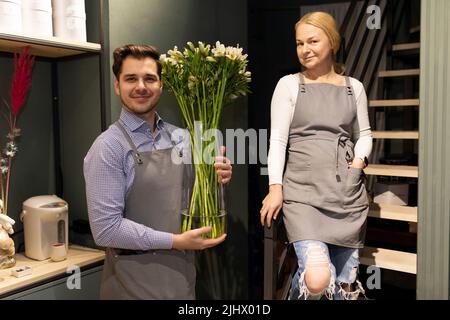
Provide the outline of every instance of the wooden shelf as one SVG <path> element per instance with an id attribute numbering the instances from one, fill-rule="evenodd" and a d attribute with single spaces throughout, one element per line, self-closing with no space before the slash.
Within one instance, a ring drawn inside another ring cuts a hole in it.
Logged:
<path id="1" fill-rule="evenodd" d="M 410 43 L 396 44 L 392 46 L 392 51 L 404 51 L 409 50 L 420 49 L 420 42 L 416 42 L 414 43 Z"/>
<path id="2" fill-rule="evenodd" d="M 419 99 L 394 99 L 390 100 L 370 100 L 369 103 L 369 107 L 404 107 L 415 106 L 419 106 Z"/>
<path id="3" fill-rule="evenodd" d="M 418 178 L 418 166 L 414 166 L 388 165 L 376 164 L 371 164 L 364 169 L 365 174 L 370 175 L 392 176 L 401 177 L 407 177 Z"/>
<path id="4" fill-rule="evenodd" d="M 417 270 L 417 255 L 413 253 L 404 252 L 378 248 L 366 247 L 361 250 L 360 257 L 360 263 L 367 266 L 374 265 L 381 268 L 403 272 L 412 274 L 416 274 Z"/>
<path id="5" fill-rule="evenodd" d="M 21 253 L 15 255 L 16 260 L 17 262 L 15 267 L 7 269 L 0 270 L 0 295 L 14 290 L 22 289 L 26 287 L 62 274 L 66 274 L 68 267 L 73 266 L 83 267 L 86 266 L 103 261 L 105 258 L 105 252 L 100 250 L 73 245 L 70 245 L 68 250 L 67 259 L 59 262 L 54 262 L 49 259 L 41 261 L 39 261 L 28 258 Z M 11 269 L 18 267 L 23 267 L 29 265 L 32 269 L 32 274 L 24 277 L 18 278 L 11 275 Z"/>
<path id="6" fill-rule="evenodd" d="M 371 217 L 385 219 L 401 221 L 413 222 L 417 222 L 418 218 L 417 213 L 417 207 L 400 206 L 371 203 L 368 215 Z"/>
<path id="7" fill-rule="evenodd" d="M 30 53 L 33 55 L 42 57 L 55 58 L 74 56 L 82 54 L 91 53 L 97 54 L 101 52 L 101 46 L 100 44 L 85 42 L 78 42 L 62 39 L 56 37 L 46 38 L 39 38 L 30 36 L 26 36 L 18 34 L 8 34 L 0 33 L 0 51 L 7 52 L 18 52 L 23 48 L 27 46 L 31 46 Z"/>
<path id="8" fill-rule="evenodd" d="M 421 25 L 410 28 L 409 32 L 412 34 L 415 33 L 420 32 L 420 26 Z"/>
<path id="9" fill-rule="evenodd" d="M 418 140 L 419 138 L 419 132 L 415 131 L 374 131 L 372 132 L 374 140 L 375 139 L 407 139 Z"/>
<path id="10" fill-rule="evenodd" d="M 379 72 L 379 76 L 380 78 L 393 77 L 398 77 L 415 76 L 419 76 L 420 74 L 420 69 L 405 69 L 401 70 L 391 70 L 381 71 Z"/>

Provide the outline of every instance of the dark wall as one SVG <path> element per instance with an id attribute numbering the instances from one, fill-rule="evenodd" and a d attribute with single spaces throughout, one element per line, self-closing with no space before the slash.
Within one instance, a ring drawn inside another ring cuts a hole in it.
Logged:
<path id="1" fill-rule="evenodd" d="M 40 195 L 57 194 L 69 203 L 69 218 L 71 222 L 77 219 L 87 219 L 86 205 L 82 167 L 83 159 L 94 138 L 100 133 L 99 72 L 98 56 L 58 59 L 36 58 L 29 94 L 17 124 L 22 134 L 18 141 L 19 150 L 12 164 L 8 213 L 16 222 L 13 238 L 19 252 L 24 250 L 23 241 L 23 226 L 19 219 L 19 215 L 22 209 L 22 203 L 29 198 Z M 1 54 L 0 59 L 0 97 L 9 101 L 9 91 L 13 68 L 13 59 L 11 54 Z M 99 19 L 98 0 L 86 2 L 88 41 L 99 42 L 99 32 L 98 23 Z M 0 122 L 0 148 L 4 148 L 6 141 L 6 121 L 1 117 Z M 53 88 L 60 88 L 55 93 L 58 103 L 58 127 L 54 126 L 53 95 Z M 55 169 L 55 153 L 60 155 L 59 167 Z M 84 239 L 75 239 L 72 232 L 69 241 L 83 243 Z M 54 138 L 58 133 L 60 141 L 59 147 L 55 148 Z M 56 187 L 59 182 L 63 188 Z"/>
<path id="2" fill-rule="evenodd" d="M 14 228 L 16 232 L 12 237 L 15 242 L 17 250 L 23 241 L 22 224 L 19 219 L 23 201 L 33 196 L 52 193 L 54 189 L 53 138 L 52 117 L 51 70 L 50 62 L 39 59 L 35 64 L 33 71 L 29 94 L 21 112 L 16 126 L 21 129 L 21 135 L 16 141 L 18 145 L 18 151 L 12 162 L 9 196 L 8 215 L 16 221 Z M 0 56 L 0 103 L 3 112 L 5 108 L 3 98 L 10 104 L 10 84 L 13 73 L 13 58 L 10 54 Z M 4 149 L 6 144 L 8 128 L 5 119 L 0 117 L 0 149 Z"/>

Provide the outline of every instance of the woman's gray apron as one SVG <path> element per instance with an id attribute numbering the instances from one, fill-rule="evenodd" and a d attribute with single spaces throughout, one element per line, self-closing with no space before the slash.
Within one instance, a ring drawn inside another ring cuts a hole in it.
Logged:
<path id="1" fill-rule="evenodd" d="M 101 299 L 195 299 L 195 268 L 193 251 L 161 250 L 138 251 L 108 248 L 104 265 L 101 288 Z M 128 219 L 147 226 L 159 231 L 174 233 L 180 233 L 180 219 L 181 191 L 183 172 L 183 165 L 174 164 L 171 158 L 172 148 L 140 153 L 121 124 L 116 122 L 117 127 L 121 130 L 133 149 L 133 155 L 135 162 L 135 176 L 133 184 L 126 200 L 124 216 Z"/>
<path id="2" fill-rule="evenodd" d="M 290 127 L 288 157 L 283 182 L 283 215 L 288 238 L 291 243 L 300 240 L 317 240 L 332 244 L 348 247 L 359 248 L 363 247 L 365 235 L 368 209 L 368 200 L 363 180 L 364 174 L 362 169 L 350 168 L 347 163 L 354 157 L 354 144 L 352 140 L 353 122 L 357 121 L 356 100 L 349 79 L 345 76 L 346 86 L 339 86 L 322 83 L 312 83 L 304 84 L 304 76 L 300 73 L 300 86 L 293 119 Z"/>

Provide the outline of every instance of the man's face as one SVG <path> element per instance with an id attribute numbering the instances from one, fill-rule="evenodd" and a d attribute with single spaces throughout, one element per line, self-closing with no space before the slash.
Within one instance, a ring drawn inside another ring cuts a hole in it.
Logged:
<path id="1" fill-rule="evenodd" d="M 154 112 L 162 91 L 162 82 L 158 75 L 156 62 L 150 58 L 137 59 L 133 57 L 128 57 L 123 61 L 121 73 L 119 75 L 119 80 L 115 79 L 114 85 L 115 87 L 115 93 L 120 97 L 125 108 L 129 111 L 144 118 Z"/>

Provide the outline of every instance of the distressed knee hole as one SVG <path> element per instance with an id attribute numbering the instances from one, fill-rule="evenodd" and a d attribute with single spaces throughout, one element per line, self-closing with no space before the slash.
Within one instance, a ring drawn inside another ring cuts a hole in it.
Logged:
<path id="1" fill-rule="evenodd" d="M 331 277 L 331 273 L 328 258 L 325 252 L 324 248 L 317 245 L 313 245 L 308 248 L 306 253 L 307 259 L 305 269 L 305 278 L 306 286 L 312 294 L 322 293 L 324 289 L 328 287 Z"/>
<path id="2" fill-rule="evenodd" d="M 322 267 L 310 267 L 305 270 L 305 279 L 306 285 L 310 292 L 313 294 L 321 293 L 323 290 L 329 286 L 331 276 L 331 272 L 328 266 Z"/>
<path id="3" fill-rule="evenodd" d="M 365 297 L 365 291 L 360 281 L 356 280 L 354 280 L 356 281 L 350 284 L 346 283 L 340 283 L 339 286 L 340 286 L 339 293 L 345 300 L 357 300 L 360 294 L 363 294 Z"/>
<path id="4" fill-rule="evenodd" d="M 304 272 L 301 274 L 299 282 L 300 293 L 299 298 L 302 296 L 306 299 L 309 297 L 314 299 L 319 298 L 324 294 L 326 295 L 328 299 L 331 299 L 335 288 L 335 280 L 332 276 L 329 260 L 324 248 L 316 245 L 308 247 L 306 254 L 307 258 Z"/>
<path id="5" fill-rule="evenodd" d="M 329 265 L 329 261 L 326 252 L 325 254 L 325 249 L 319 246 L 315 246 L 308 247 L 306 254 L 307 259 L 306 264 L 306 268 L 310 267 L 314 267 L 319 266 L 317 267 L 327 266 Z"/>

